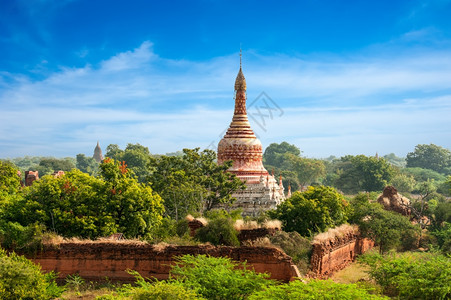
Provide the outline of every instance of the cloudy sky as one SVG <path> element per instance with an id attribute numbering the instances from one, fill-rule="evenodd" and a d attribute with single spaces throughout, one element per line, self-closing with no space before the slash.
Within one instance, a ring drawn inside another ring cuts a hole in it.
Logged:
<path id="1" fill-rule="evenodd" d="M 24 156 L 74 156 L 79 153 L 91 155 L 98 139 L 103 149 L 109 144 L 141 143 L 153 153 L 165 153 L 193 147 L 215 148 L 231 120 L 234 105 L 233 86 L 239 67 L 239 48 L 243 50 L 243 69 L 247 82 L 249 121 L 265 147 L 272 143 L 285 141 L 297 145 L 307 157 L 320 157 L 363 154 L 368 155 L 393 153 L 403 157 L 418 144 L 435 144 L 451 149 L 451 0 L 409 1 L 345 1 L 329 0 L 275 1 L 229 1 L 213 0 L 191 1 L 29 0 L 2 0 L 0 4 L 0 158 Z"/>

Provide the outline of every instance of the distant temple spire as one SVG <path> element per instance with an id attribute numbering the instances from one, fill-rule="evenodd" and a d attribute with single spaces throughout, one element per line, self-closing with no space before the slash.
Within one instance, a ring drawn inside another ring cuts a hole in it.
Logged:
<path id="1" fill-rule="evenodd" d="M 101 147 L 100 149 L 99 141 L 97 141 L 97 144 L 94 150 L 93 158 L 98 162 L 100 163 L 104 158 L 102 152 Z"/>

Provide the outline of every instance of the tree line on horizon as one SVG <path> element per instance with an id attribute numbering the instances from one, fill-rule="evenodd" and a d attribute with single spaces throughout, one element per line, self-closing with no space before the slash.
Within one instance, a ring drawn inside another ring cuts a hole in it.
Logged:
<path id="1" fill-rule="evenodd" d="M 269 144 L 264 153 L 263 161 L 267 170 L 276 174 L 276 176 L 282 175 L 285 193 L 290 186 L 292 191 L 300 190 L 310 185 L 325 185 L 332 186 L 346 194 L 355 194 L 361 191 L 371 192 L 380 191 L 387 185 L 394 185 L 401 193 L 411 193 L 419 195 L 426 193 L 437 192 L 445 196 L 449 196 L 446 183 L 451 173 L 451 150 L 432 144 L 428 145 L 424 144 L 417 145 L 413 151 L 407 154 L 406 158 L 398 157 L 393 153 L 382 156 L 348 155 L 338 158 L 332 156 L 326 159 L 315 159 L 304 157 L 300 149 L 296 146 L 286 142 Z M 129 144 L 122 150 L 117 144 L 109 144 L 106 149 L 105 157 L 109 157 L 119 161 L 124 161 L 137 177 L 139 182 L 147 182 L 159 172 L 166 172 L 161 168 L 165 163 L 167 169 L 170 164 L 178 165 L 179 169 L 187 168 L 178 160 L 186 154 L 182 151 L 160 155 L 154 155 L 150 153 L 149 148 L 138 144 Z M 68 157 L 59 159 L 51 157 L 25 157 L 10 159 L 23 173 L 27 170 L 39 171 L 40 177 L 58 170 L 69 171 L 75 168 L 94 176 L 99 173 L 99 163 L 92 158 L 79 153 L 75 158 Z"/>

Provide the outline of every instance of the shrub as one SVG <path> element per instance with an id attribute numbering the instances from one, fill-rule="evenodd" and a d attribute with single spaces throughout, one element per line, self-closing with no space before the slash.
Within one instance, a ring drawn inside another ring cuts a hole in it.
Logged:
<path id="1" fill-rule="evenodd" d="M 134 275 L 136 280 L 135 285 L 126 284 L 119 288 L 117 292 L 95 298 L 99 300 L 128 299 L 145 300 L 183 300 L 187 299 L 200 300 L 204 299 L 195 291 L 184 286 L 182 282 L 176 280 L 160 281 L 151 281 L 142 277 L 138 272 L 130 270 L 127 273 Z"/>
<path id="2" fill-rule="evenodd" d="M 451 224 L 446 222 L 444 222 L 444 224 L 443 228 L 431 232 L 431 236 L 432 234 L 437 240 L 438 245 L 444 254 L 451 254 Z"/>
<path id="3" fill-rule="evenodd" d="M 10 300 L 19 299 L 52 299 L 61 295 L 63 291 L 63 288 L 57 286 L 55 282 L 55 274 L 51 273 L 43 274 L 39 266 L 36 265 L 29 260 L 12 252 L 8 256 L 5 250 L 0 249 L 0 299 L 6 299 Z"/>
<path id="4" fill-rule="evenodd" d="M 234 226 L 235 220 L 225 212 L 217 211 L 214 215 L 210 215 L 214 218 L 211 218 L 206 226 L 199 228 L 196 232 L 196 238 L 203 242 L 209 242 L 215 245 L 220 245 L 239 246 L 238 233 Z"/>
<path id="5" fill-rule="evenodd" d="M 176 281 L 172 281 L 168 282 L 156 282 L 148 288 L 142 287 L 134 289 L 131 295 L 131 299 L 142 300 L 160 300 L 167 299 L 174 300 L 199 299 L 204 299 L 197 294 L 196 291 L 188 289 L 180 283 Z"/>
<path id="6" fill-rule="evenodd" d="M 310 186 L 304 193 L 296 192 L 288 199 L 278 206 L 276 210 L 268 212 L 271 217 L 282 221 L 283 227 L 285 231 L 296 231 L 304 236 L 310 236 L 317 232 L 321 232 L 330 227 L 335 227 L 346 222 L 349 209 L 349 205 L 342 195 L 332 187 L 320 186 L 314 187 Z"/>
<path id="7" fill-rule="evenodd" d="M 306 273 L 308 272 L 312 247 L 311 243 L 309 239 L 301 236 L 298 232 L 288 232 L 280 231 L 276 232 L 274 236 L 270 236 L 269 238 L 272 244 L 277 247 L 282 249 L 286 254 L 292 257 L 293 261 L 298 267 L 301 272 Z"/>
<path id="8" fill-rule="evenodd" d="M 251 295 L 248 299 L 251 300 L 275 300 L 308 299 L 338 299 L 342 300 L 367 299 L 386 299 L 385 297 L 371 294 L 366 290 L 355 284 L 342 284 L 336 283 L 330 280 L 312 280 L 306 283 L 298 280 L 286 284 L 271 286 L 262 291 L 259 291 Z"/>
<path id="9" fill-rule="evenodd" d="M 373 240 L 380 248 L 381 253 L 385 252 L 396 247 L 400 247 L 405 250 L 416 248 L 418 246 L 420 227 L 412 225 L 408 218 L 396 212 L 384 210 L 382 206 L 378 203 L 370 203 L 366 194 L 360 193 L 351 202 L 353 209 L 349 217 L 349 221 L 358 225 L 362 236 Z"/>
<path id="10" fill-rule="evenodd" d="M 202 296 L 208 299 L 244 299 L 252 293 L 272 283 L 268 278 L 268 274 L 261 274 L 249 269 L 245 263 L 233 263 L 230 258 L 220 257 L 216 258 L 203 255 L 194 256 L 190 255 L 187 255 L 177 258 L 176 263 L 170 272 L 171 277 L 181 281 L 187 288 L 195 290 Z"/>
<path id="11" fill-rule="evenodd" d="M 359 259 L 370 266 L 370 275 L 376 282 L 382 286 L 386 295 L 397 297 L 404 299 L 448 299 L 451 295 L 451 287 L 449 284 L 451 281 L 451 259 L 442 255 L 434 253 L 406 253 L 398 255 L 387 255 L 385 256 L 367 253 Z"/>

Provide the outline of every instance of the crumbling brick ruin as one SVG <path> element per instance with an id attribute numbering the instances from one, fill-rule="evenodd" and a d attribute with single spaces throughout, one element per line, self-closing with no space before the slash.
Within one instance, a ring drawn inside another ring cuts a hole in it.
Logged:
<path id="1" fill-rule="evenodd" d="M 142 242 L 119 242 L 105 241 L 101 242 L 63 242 L 56 246 L 47 246 L 40 252 L 34 255 L 27 255 L 31 260 L 40 265 L 44 271 L 56 271 L 60 279 L 64 279 L 67 275 L 78 274 L 86 280 L 102 281 L 106 278 L 115 281 L 133 281 L 133 276 L 127 273 L 126 270 L 136 270 L 144 277 L 155 278 L 160 280 L 167 279 L 171 266 L 174 262 L 174 257 L 188 254 L 195 255 L 204 254 L 216 257 L 228 257 L 236 261 L 246 261 L 257 272 L 270 274 L 270 278 L 287 282 L 300 275 L 290 256 L 275 248 L 253 247 L 234 247 L 205 245 L 193 246 L 168 246 L 161 248 Z"/>
<path id="2" fill-rule="evenodd" d="M 54 171 L 52 175 L 52 176 L 56 177 L 60 177 L 65 175 L 65 172 L 61 170 L 57 171 Z"/>
<path id="3" fill-rule="evenodd" d="M 37 171 L 26 171 L 25 174 L 25 185 L 27 186 L 31 186 L 34 181 L 39 179 L 39 172 Z"/>
<path id="4" fill-rule="evenodd" d="M 398 193 L 397 189 L 392 186 L 386 186 L 381 194 L 377 200 L 377 202 L 383 205 L 384 209 L 394 211 L 399 213 L 405 216 L 410 216 L 411 212 L 409 206 L 410 208 L 410 200 Z"/>
<path id="5" fill-rule="evenodd" d="M 329 277 L 332 273 L 344 268 L 348 264 L 353 261 L 357 255 L 362 254 L 374 247 L 374 242 L 368 239 L 364 239 L 360 237 L 357 226 L 343 225 L 320 234 L 315 237 L 313 243 L 313 249 L 311 259 L 311 269 L 313 276 L 318 278 Z"/>

